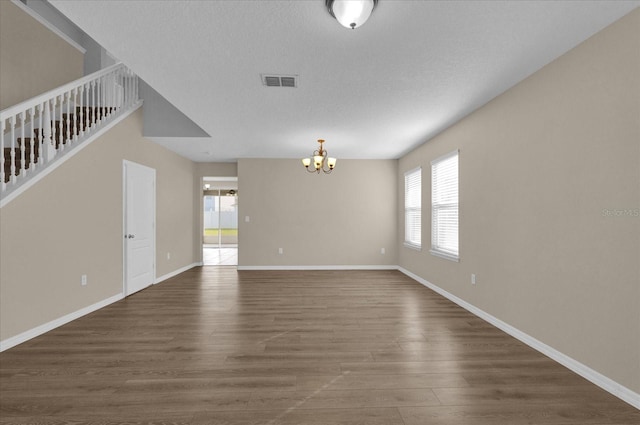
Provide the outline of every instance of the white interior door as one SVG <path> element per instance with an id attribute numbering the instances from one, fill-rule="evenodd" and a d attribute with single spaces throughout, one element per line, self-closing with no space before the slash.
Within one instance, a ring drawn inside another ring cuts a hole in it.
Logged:
<path id="1" fill-rule="evenodd" d="M 123 161 L 124 183 L 124 296 L 132 294 L 153 284 L 155 279 L 155 170 L 129 161 Z"/>

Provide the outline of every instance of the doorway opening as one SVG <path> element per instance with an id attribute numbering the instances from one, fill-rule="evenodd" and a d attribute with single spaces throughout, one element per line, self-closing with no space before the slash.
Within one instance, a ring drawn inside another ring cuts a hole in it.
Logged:
<path id="1" fill-rule="evenodd" d="M 238 204 L 237 177 L 204 177 L 203 183 L 203 266 L 238 266 Z"/>

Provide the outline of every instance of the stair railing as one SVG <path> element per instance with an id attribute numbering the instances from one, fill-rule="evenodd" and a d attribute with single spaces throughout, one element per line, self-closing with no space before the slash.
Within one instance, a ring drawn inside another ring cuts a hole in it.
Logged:
<path id="1" fill-rule="evenodd" d="M 41 171 L 62 154 L 85 141 L 105 125 L 126 111 L 139 104 L 137 76 L 127 67 L 119 63 L 8 108 L 0 112 L 0 199 Z"/>

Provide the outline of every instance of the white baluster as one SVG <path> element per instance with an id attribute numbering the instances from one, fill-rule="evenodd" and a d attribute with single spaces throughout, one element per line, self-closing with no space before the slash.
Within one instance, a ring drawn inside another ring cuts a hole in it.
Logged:
<path id="1" fill-rule="evenodd" d="M 123 68 L 119 68 L 118 71 L 118 80 L 121 90 L 120 92 L 119 90 L 118 101 L 118 109 L 120 109 L 124 107 L 125 101 L 125 86 L 124 73 Z"/>
<path id="2" fill-rule="evenodd" d="M 131 83 L 130 76 L 128 69 L 126 69 L 125 72 L 125 79 L 126 83 L 125 88 L 126 94 L 125 98 L 126 100 L 125 105 L 126 109 L 129 105 L 131 100 L 131 96 L 130 83 Z"/>
<path id="3" fill-rule="evenodd" d="M 67 97 L 66 110 L 66 134 L 65 141 L 70 144 L 71 140 L 70 115 L 69 117 L 70 112 L 71 96 L 71 91 L 65 93 L 66 99 Z"/>
<path id="4" fill-rule="evenodd" d="M 111 72 L 109 76 L 108 83 L 108 106 L 107 112 L 110 116 L 115 110 L 117 103 L 116 99 L 117 99 L 116 91 L 117 83 L 117 78 L 115 72 Z"/>
<path id="5" fill-rule="evenodd" d="M 30 145 L 29 168 L 31 173 L 35 172 L 35 154 L 34 150 L 35 134 L 35 122 L 34 124 L 35 116 L 35 108 L 31 107 L 29 110 L 29 117 L 31 125 L 30 140 Z"/>
<path id="6" fill-rule="evenodd" d="M 64 95 L 60 95 L 60 103 L 59 112 L 56 114 L 55 108 L 53 112 L 56 116 L 59 115 L 58 126 L 58 137 L 56 141 L 56 147 L 62 151 L 65 150 L 63 125 L 63 121 L 62 112 L 64 109 Z"/>
<path id="7" fill-rule="evenodd" d="M 117 112 L 119 105 L 119 93 L 118 89 L 119 85 L 119 79 L 117 70 L 113 72 L 112 77 L 112 82 L 111 80 L 112 87 L 111 91 L 112 95 L 112 103 L 113 113 Z"/>
<path id="8" fill-rule="evenodd" d="M 91 84 L 87 83 L 83 85 L 83 90 L 84 94 L 83 98 L 84 106 L 83 110 L 84 118 L 84 126 L 87 133 L 90 125 L 89 106 L 90 108 L 90 85 Z"/>
<path id="9" fill-rule="evenodd" d="M 110 116 L 114 110 L 115 104 L 115 75 L 112 71 L 108 76 L 107 83 L 108 103 L 107 111 L 107 115 Z"/>
<path id="10" fill-rule="evenodd" d="M 84 108 L 84 126 L 87 133 L 89 131 L 90 123 L 89 106 L 90 108 L 90 85 L 91 84 L 87 83 L 84 86 L 84 103 L 85 101 Z"/>
<path id="11" fill-rule="evenodd" d="M 10 120 L 10 127 L 11 125 L 10 132 L 11 136 L 10 137 L 11 144 L 10 159 L 11 163 L 10 164 L 10 180 L 13 185 L 16 181 L 15 154 L 15 146 L 16 142 L 15 135 L 15 121 L 16 117 L 11 115 Z"/>
<path id="12" fill-rule="evenodd" d="M 55 99 L 45 102 L 43 136 L 43 141 L 44 159 L 47 164 L 55 157 L 56 151 L 54 144 L 55 143 L 53 138 L 55 130 L 55 126 L 52 122 L 52 108 L 54 111 Z"/>
<path id="13" fill-rule="evenodd" d="M 95 120 L 97 126 L 100 122 L 101 120 L 100 113 L 100 90 L 99 79 L 95 79 L 97 80 L 94 80 L 95 94 L 95 102 L 94 113 L 96 118 Z"/>
<path id="14" fill-rule="evenodd" d="M 50 125 L 49 125 L 51 133 L 51 139 L 54 143 L 55 147 L 56 131 L 57 131 L 54 120 L 55 120 L 55 109 L 57 101 L 57 97 L 53 97 L 50 101 L 48 105 Z"/>
<path id="15" fill-rule="evenodd" d="M 25 118 L 25 113 L 24 111 L 20 113 L 20 118 L 21 126 L 20 130 L 21 134 L 21 141 L 19 145 L 20 153 L 20 168 L 18 174 L 22 177 L 24 177 L 26 170 L 25 152 L 26 148 L 25 133 L 25 125 L 26 127 Z"/>
<path id="16" fill-rule="evenodd" d="M 125 88 L 124 71 L 122 67 L 118 71 L 119 78 L 118 79 L 120 85 L 120 89 L 121 89 L 119 93 L 118 104 L 119 109 L 123 108 L 125 103 Z"/>
<path id="17" fill-rule="evenodd" d="M 117 106 L 116 81 L 117 81 L 115 72 L 110 73 L 109 82 L 109 87 L 110 99 L 109 103 L 108 114 L 111 115 L 114 111 L 115 113 L 115 109 Z"/>
<path id="18" fill-rule="evenodd" d="M 94 126 L 96 122 L 96 100 L 95 85 L 95 81 L 91 81 L 91 99 L 92 97 L 91 106 L 92 104 L 91 113 L 91 127 L 95 127 Z"/>
<path id="19" fill-rule="evenodd" d="M 103 114 L 102 112 L 103 121 L 107 120 L 108 111 L 107 107 L 108 103 L 108 78 L 109 78 L 108 74 L 104 76 L 103 75 L 101 84 L 102 86 L 102 103 L 101 103 Z"/>
<path id="20" fill-rule="evenodd" d="M 129 89 L 130 93 L 129 100 L 129 105 L 127 106 L 131 106 L 134 102 L 135 100 L 134 93 L 134 81 L 132 72 L 129 69 Z"/>
<path id="21" fill-rule="evenodd" d="M 38 104 L 39 112 L 39 116 L 38 139 L 38 144 L 39 148 L 38 159 L 39 165 L 41 168 L 44 164 L 44 134 L 43 123 L 44 113 L 43 108 L 44 110 L 44 104 Z"/>
<path id="22" fill-rule="evenodd" d="M 100 124 L 102 120 L 101 113 L 101 93 L 100 80 L 99 78 L 95 80 L 96 100 L 96 106 L 94 112 L 96 115 L 96 124 Z"/>
<path id="23" fill-rule="evenodd" d="M 111 74 L 110 81 L 110 86 L 111 86 L 110 90 L 111 96 L 110 109 L 110 113 L 114 113 L 117 109 L 118 104 L 117 83 L 117 76 L 116 72 L 112 72 Z"/>
<path id="24" fill-rule="evenodd" d="M 5 119 L 3 118 L 0 122 L 0 157 L 1 161 L 0 176 L 0 191 L 6 191 L 5 174 L 5 150 L 4 152 L 5 144 L 5 139 L 4 135 L 5 131 Z"/>
<path id="25" fill-rule="evenodd" d="M 126 104 L 126 98 L 127 94 L 126 89 L 126 74 L 124 68 L 119 69 L 119 76 L 122 89 L 120 107 L 124 108 Z"/>
<path id="26" fill-rule="evenodd" d="M 85 89 L 85 85 L 83 84 L 80 88 L 80 95 L 79 97 L 80 101 L 79 114 L 80 122 L 79 133 L 81 137 L 84 136 L 85 120 L 83 119 L 84 115 L 84 103 Z"/>
<path id="27" fill-rule="evenodd" d="M 101 101 L 102 119 L 103 123 L 106 119 L 107 111 L 106 104 L 107 106 L 107 76 L 103 76 L 102 78 L 101 76 Z"/>
<path id="28" fill-rule="evenodd" d="M 131 100 L 131 92 L 130 88 L 131 84 L 130 75 L 128 69 L 126 69 L 125 72 L 125 79 L 126 83 L 125 88 L 126 95 L 125 96 L 126 101 L 125 103 L 125 107 L 126 109 L 129 105 Z"/>
<path id="29" fill-rule="evenodd" d="M 60 150 L 61 152 L 65 150 L 64 137 L 64 120 L 62 114 L 64 110 L 64 94 L 60 96 L 60 102 L 59 107 L 57 111 L 54 109 L 55 118 L 53 119 L 57 121 L 58 133 L 58 137 L 56 143 L 56 148 Z"/>
<path id="30" fill-rule="evenodd" d="M 120 108 L 124 108 L 127 103 L 127 81 L 126 74 L 124 70 L 124 68 L 121 68 L 118 73 L 120 74 L 120 83 L 122 87 L 122 99 L 120 103 Z"/>
<path id="31" fill-rule="evenodd" d="M 113 90 L 112 88 L 113 98 L 113 109 L 114 113 L 117 112 L 120 106 L 121 98 L 119 87 L 120 87 L 119 83 L 118 72 L 114 71 L 112 80 Z"/>
<path id="32" fill-rule="evenodd" d="M 74 143 L 77 142 L 78 138 L 79 131 L 78 126 L 78 113 L 77 109 L 78 103 L 78 87 L 76 87 L 73 91 L 74 106 L 73 107 L 73 139 Z"/>
<path id="33" fill-rule="evenodd" d="M 101 121 L 104 121 L 106 117 L 106 107 L 105 94 L 106 90 L 105 89 L 106 77 L 101 77 L 100 81 L 101 93 L 101 102 L 100 104 L 102 113 L 101 116 Z"/>

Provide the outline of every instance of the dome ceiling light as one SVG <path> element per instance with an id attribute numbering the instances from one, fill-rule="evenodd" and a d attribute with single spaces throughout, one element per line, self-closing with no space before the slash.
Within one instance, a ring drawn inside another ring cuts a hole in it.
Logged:
<path id="1" fill-rule="evenodd" d="M 370 16 L 373 10 L 377 4 L 378 0 L 325 0 L 326 7 L 331 15 L 344 27 L 353 29 L 358 28 L 364 24 Z"/>

